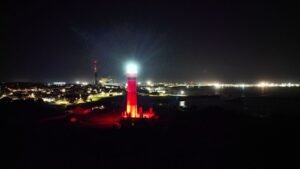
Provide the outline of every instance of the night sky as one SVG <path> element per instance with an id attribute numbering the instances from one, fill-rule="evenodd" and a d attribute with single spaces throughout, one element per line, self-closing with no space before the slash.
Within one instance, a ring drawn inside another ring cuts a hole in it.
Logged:
<path id="1" fill-rule="evenodd" d="M 223 82 L 256 82 L 262 80 L 300 82 L 300 51 L 299 44 L 300 32 L 298 6 L 294 4 L 289 4 L 283 1 L 279 3 L 258 1 L 240 2 L 200 1 L 196 3 L 191 1 L 171 2 L 124 1 L 99 0 L 94 2 L 84 1 L 80 2 L 70 1 L 66 2 L 56 1 L 19 2 L 15 1 L 1 5 L 1 40 L 0 81 L 37 81 L 41 82 L 86 80 L 92 81 L 93 77 L 92 60 L 98 60 L 99 76 L 110 76 L 119 80 L 124 80 L 124 64 L 129 60 L 134 60 L 140 63 L 140 78 L 145 80 L 182 82 L 216 80 Z"/>

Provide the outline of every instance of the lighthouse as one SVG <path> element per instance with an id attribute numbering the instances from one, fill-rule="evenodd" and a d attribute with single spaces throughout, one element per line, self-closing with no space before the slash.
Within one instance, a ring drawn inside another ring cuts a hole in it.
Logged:
<path id="1" fill-rule="evenodd" d="M 149 111 L 143 111 L 142 106 L 138 107 L 137 100 L 137 80 L 138 68 L 137 64 L 131 62 L 126 65 L 127 89 L 127 101 L 125 110 L 123 113 L 122 117 L 125 119 L 137 120 L 142 119 L 151 119 L 157 117 L 154 112 L 152 107 L 149 107 Z"/>
<path id="2" fill-rule="evenodd" d="M 124 116 L 126 117 L 135 118 L 139 118 L 137 102 L 137 78 L 138 68 L 137 64 L 133 63 L 128 63 L 126 66 L 127 85 L 127 98 L 126 111 Z"/>

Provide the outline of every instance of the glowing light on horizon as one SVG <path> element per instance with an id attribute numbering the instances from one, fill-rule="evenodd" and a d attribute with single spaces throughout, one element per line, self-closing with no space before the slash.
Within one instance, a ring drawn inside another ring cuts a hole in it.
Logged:
<path id="1" fill-rule="evenodd" d="M 263 82 L 261 82 L 257 84 L 257 87 L 262 87 L 263 88 L 269 85 L 267 84 L 269 83 Z"/>
<path id="2" fill-rule="evenodd" d="M 214 83 L 213 86 L 217 89 L 221 88 L 222 86 L 223 88 L 223 85 L 219 83 Z"/>
<path id="3" fill-rule="evenodd" d="M 149 86 L 152 86 L 153 84 L 151 80 L 149 80 L 145 83 Z"/>
<path id="4" fill-rule="evenodd" d="M 55 101 L 55 104 L 62 105 L 69 105 L 71 103 L 69 101 L 65 100 L 59 100 Z"/>
<path id="5" fill-rule="evenodd" d="M 35 98 L 35 94 L 33 93 L 31 93 L 30 96 L 30 98 Z"/>
<path id="6" fill-rule="evenodd" d="M 214 82 L 216 83 L 197 83 L 199 84 L 193 86 L 196 86 L 201 87 L 208 86 L 215 87 L 213 88 L 219 89 L 225 87 L 232 87 L 241 88 L 256 87 L 261 88 L 278 87 L 300 87 L 300 83 L 293 83 L 289 82 L 283 83 L 275 83 L 271 82 L 261 81 L 261 82 L 253 84 L 254 83 L 248 83 L 250 84 L 244 83 L 236 83 L 230 84 Z"/>
<path id="7" fill-rule="evenodd" d="M 45 102 L 55 102 L 55 98 L 43 98 L 41 99 Z"/>
<path id="8" fill-rule="evenodd" d="M 66 85 L 66 82 L 53 82 L 54 85 L 61 86 Z"/>

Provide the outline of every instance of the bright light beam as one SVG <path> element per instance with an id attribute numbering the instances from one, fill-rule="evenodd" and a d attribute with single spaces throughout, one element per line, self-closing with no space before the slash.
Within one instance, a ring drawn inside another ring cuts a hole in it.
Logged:
<path id="1" fill-rule="evenodd" d="M 127 64 L 126 67 L 126 73 L 129 74 L 137 74 L 138 72 L 138 65 L 136 63 L 132 62 L 131 62 Z"/>

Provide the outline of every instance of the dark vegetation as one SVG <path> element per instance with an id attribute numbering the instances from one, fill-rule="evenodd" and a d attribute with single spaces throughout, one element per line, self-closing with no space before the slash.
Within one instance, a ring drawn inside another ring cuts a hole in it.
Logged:
<path id="1" fill-rule="evenodd" d="M 229 99 L 224 99 L 217 96 L 204 97 L 139 97 L 140 104 L 146 107 L 153 106 L 159 117 L 157 125 L 153 126 L 135 126 L 118 129 L 95 129 L 63 125 L 51 126 L 38 123 L 42 118 L 53 116 L 57 116 L 65 113 L 64 108 L 48 105 L 40 101 L 36 102 L 31 100 L 25 101 L 13 101 L 6 99 L 0 100 L 0 108 L 5 131 L 2 135 L 4 154 L 6 168 L 41 168 L 45 169 L 76 168 L 140 168 L 247 168 L 298 168 L 299 150 L 299 109 L 300 97 L 256 97 Z M 124 104 L 124 97 L 119 97 L 114 99 L 96 102 L 91 104 L 109 104 L 109 102 Z M 178 101 L 186 100 L 186 107 L 178 107 Z"/>

